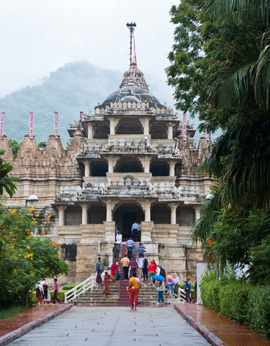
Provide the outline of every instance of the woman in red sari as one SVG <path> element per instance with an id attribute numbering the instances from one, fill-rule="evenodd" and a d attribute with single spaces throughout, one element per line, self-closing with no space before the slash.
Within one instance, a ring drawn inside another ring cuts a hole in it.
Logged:
<path id="1" fill-rule="evenodd" d="M 117 269 L 117 264 L 115 260 L 114 260 L 112 265 L 111 266 L 111 275 L 112 283 L 116 282 L 116 277 L 117 271 L 118 267 Z"/>
<path id="2" fill-rule="evenodd" d="M 110 290 L 110 277 L 108 273 L 109 272 L 105 272 L 104 281 L 103 291 L 104 297 L 108 295 Z"/>

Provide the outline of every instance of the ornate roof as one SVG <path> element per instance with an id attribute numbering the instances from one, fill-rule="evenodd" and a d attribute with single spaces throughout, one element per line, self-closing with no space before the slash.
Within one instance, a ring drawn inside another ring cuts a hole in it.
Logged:
<path id="1" fill-rule="evenodd" d="M 145 81 L 143 73 L 137 68 L 137 64 L 134 59 L 131 63 L 129 70 L 125 72 L 122 82 L 118 90 L 109 95 L 103 103 L 98 107 L 104 107 L 113 103 L 124 102 L 129 103 L 127 102 L 143 103 L 141 102 L 149 103 L 149 106 L 155 108 L 163 106 L 149 91 L 148 86 Z"/>

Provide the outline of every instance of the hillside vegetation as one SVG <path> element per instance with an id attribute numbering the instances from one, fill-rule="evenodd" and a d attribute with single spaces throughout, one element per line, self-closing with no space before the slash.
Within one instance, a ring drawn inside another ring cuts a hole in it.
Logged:
<path id="1" fill-rule="evenodd" d="M 78 62 L 68 63 L 42 80 L 40 85 L 24 88 L 0 99 L 0 110 L 5 112 L 4 131 L 8 137 L 21 142 L 29 127 L 29 112 L 34 111 L 34 133 L 38 142 L 47 138 L 54 128 L 54 111 L 59 111 L 59 133 L 64 144 L 68 139 L 67 129 L 70 123 L 79 118 L 80 111 L 86 112 L 103 102 L 105 98 L 119 87 L 123 76 L 122 72 L 97 67 L 85 61 Z"/>

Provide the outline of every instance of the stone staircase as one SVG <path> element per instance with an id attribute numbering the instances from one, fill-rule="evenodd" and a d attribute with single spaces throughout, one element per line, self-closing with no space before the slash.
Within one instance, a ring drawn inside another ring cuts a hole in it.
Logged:
<path id="1" fill-rule="evenodd" d="M 120 280 L 115 283 L 110 285 L 110 292 L 108 296 L 104 297 L 102 290 L 104 285 L 96 285 L 93 289 L 86 292 L 78 297 L 72 301 L 74 305 L 93 306 L 130 306 L 129 297 L 129 292 L 125 289 L 128 285 L 128 281 L 123 281 L 123 268 L 119 265 L 120 276 L 121 276 Z M 154 285 L 149 285 L 149 283 L 141 281 L 141 288 L 139 294 L 139 298 L 138 305 L 149 305 L 157 303 L 157 298 L 158 294 L 156 289 Z M 164 293 L 164 298 L 165 304 L 172 304 L 176 303 L 175 297 L 170 297 Z M 119 259 L 126 253 L 126 244 L 122 244 L 121 253 Z"/>

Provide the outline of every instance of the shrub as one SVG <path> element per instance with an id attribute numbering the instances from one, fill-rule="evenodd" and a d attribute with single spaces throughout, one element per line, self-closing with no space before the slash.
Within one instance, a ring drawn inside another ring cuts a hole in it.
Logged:
<path id="1" fill-rule="evenodd" d="M 75 287 L 75 285 L 63 285 L 62 288 L 62 290 L 64 290 L 68 291 Z"/>
<path id="2" fill-rule="evenodd" d="M 249 293 L 252 289 L 251 285 L 244 282 L 238 282 L 240 283 L 234 282 L 236 283 L 228 283 L 221 287 L 219 295 L 220 303 L 220 308 L 219 312 L 230 319 L 235 320 L 242 324 L 247 325 L 249 321 L 249 307 L 247 303 L 249 297 Z"/>
<path id="3" fill-rule="evenodd" d="M 249 324 L 252 329 L 257 332 L 269 338 L 270 336 L 270 286 L 255 286 L 254 289 L 250 290 L 249 295 Z"/>

